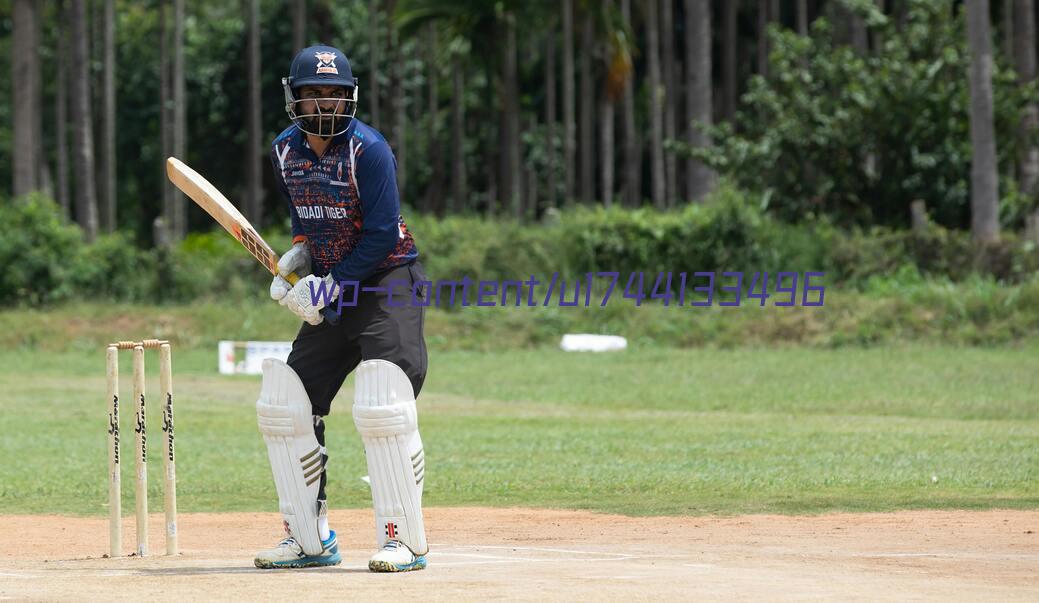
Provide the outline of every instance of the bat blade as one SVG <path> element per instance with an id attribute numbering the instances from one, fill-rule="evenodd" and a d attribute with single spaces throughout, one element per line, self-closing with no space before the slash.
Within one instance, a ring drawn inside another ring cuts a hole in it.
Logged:
<path id="1" fill-rule="evenodd" d="M 278 274 L 277 264 L 279 257 L 255 230 L 249 222 L 229 200 L 214 186 L 196 171 L 175 157 L 169 157 L 167 161 L 167 176 L 172 183 L 204 210 L 228 232 L 233 236 L 263 265 L 273 274 Z M 299 279 L 295 274 L 290 274 L 287 280 L 293 284 Z"/>

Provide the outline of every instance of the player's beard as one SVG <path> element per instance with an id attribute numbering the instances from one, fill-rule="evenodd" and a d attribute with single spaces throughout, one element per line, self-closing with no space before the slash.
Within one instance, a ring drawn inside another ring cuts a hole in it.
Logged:
<path id="1" fill-rule="evenodd" d="M 343 115 L 315 115 L 307 118 L 307 124 L 309 132 L 324 138 L 330 137 L 335 133 L 341 131 L 347 124 L 347 116 Z"/>

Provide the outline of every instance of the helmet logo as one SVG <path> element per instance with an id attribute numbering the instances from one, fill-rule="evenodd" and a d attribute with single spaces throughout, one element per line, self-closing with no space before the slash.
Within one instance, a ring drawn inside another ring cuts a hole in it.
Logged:
<path id="1" fill-rule="evenodd" d="M 334 61 L 336 57 L 336 53 L 332 52 L 316 52 L 315 56 L 318 62 L 316 72 L 318 74 L 328 73 L 338 75 L 339 73 Z"/>

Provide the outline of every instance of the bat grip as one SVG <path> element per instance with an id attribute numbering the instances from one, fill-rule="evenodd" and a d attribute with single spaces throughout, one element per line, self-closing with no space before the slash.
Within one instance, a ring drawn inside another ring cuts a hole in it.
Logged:
<path id="1" fill-rule="evenodd" d="M 334 309 L 330 307 L 324 307 L 321 312 L 326 322 L 333 326 L 337 325 L 339 323 L 340 317 L 339 313 Z"/>
<path id="2" fill-rule="evenodd" d="M 337 325 L 340 319 L 340 315 L 336 310 L 329 306 L 327 306 L 320 311 L 326 322 L 333 326 Z M 300 277 L 294 273 L 290 273 L 284 277 L 293 287 L 300 279 Z"/>

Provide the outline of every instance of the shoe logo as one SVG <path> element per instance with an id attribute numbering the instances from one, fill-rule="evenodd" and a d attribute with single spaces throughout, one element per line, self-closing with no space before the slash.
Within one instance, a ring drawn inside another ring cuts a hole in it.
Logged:
<path id="1" fill-rule="evenodd" d="M 397 528 L 396 524 L 388 521 L 385 525 L 385 532 L 387 537 L 394 540 L 397 536 Z"/>

